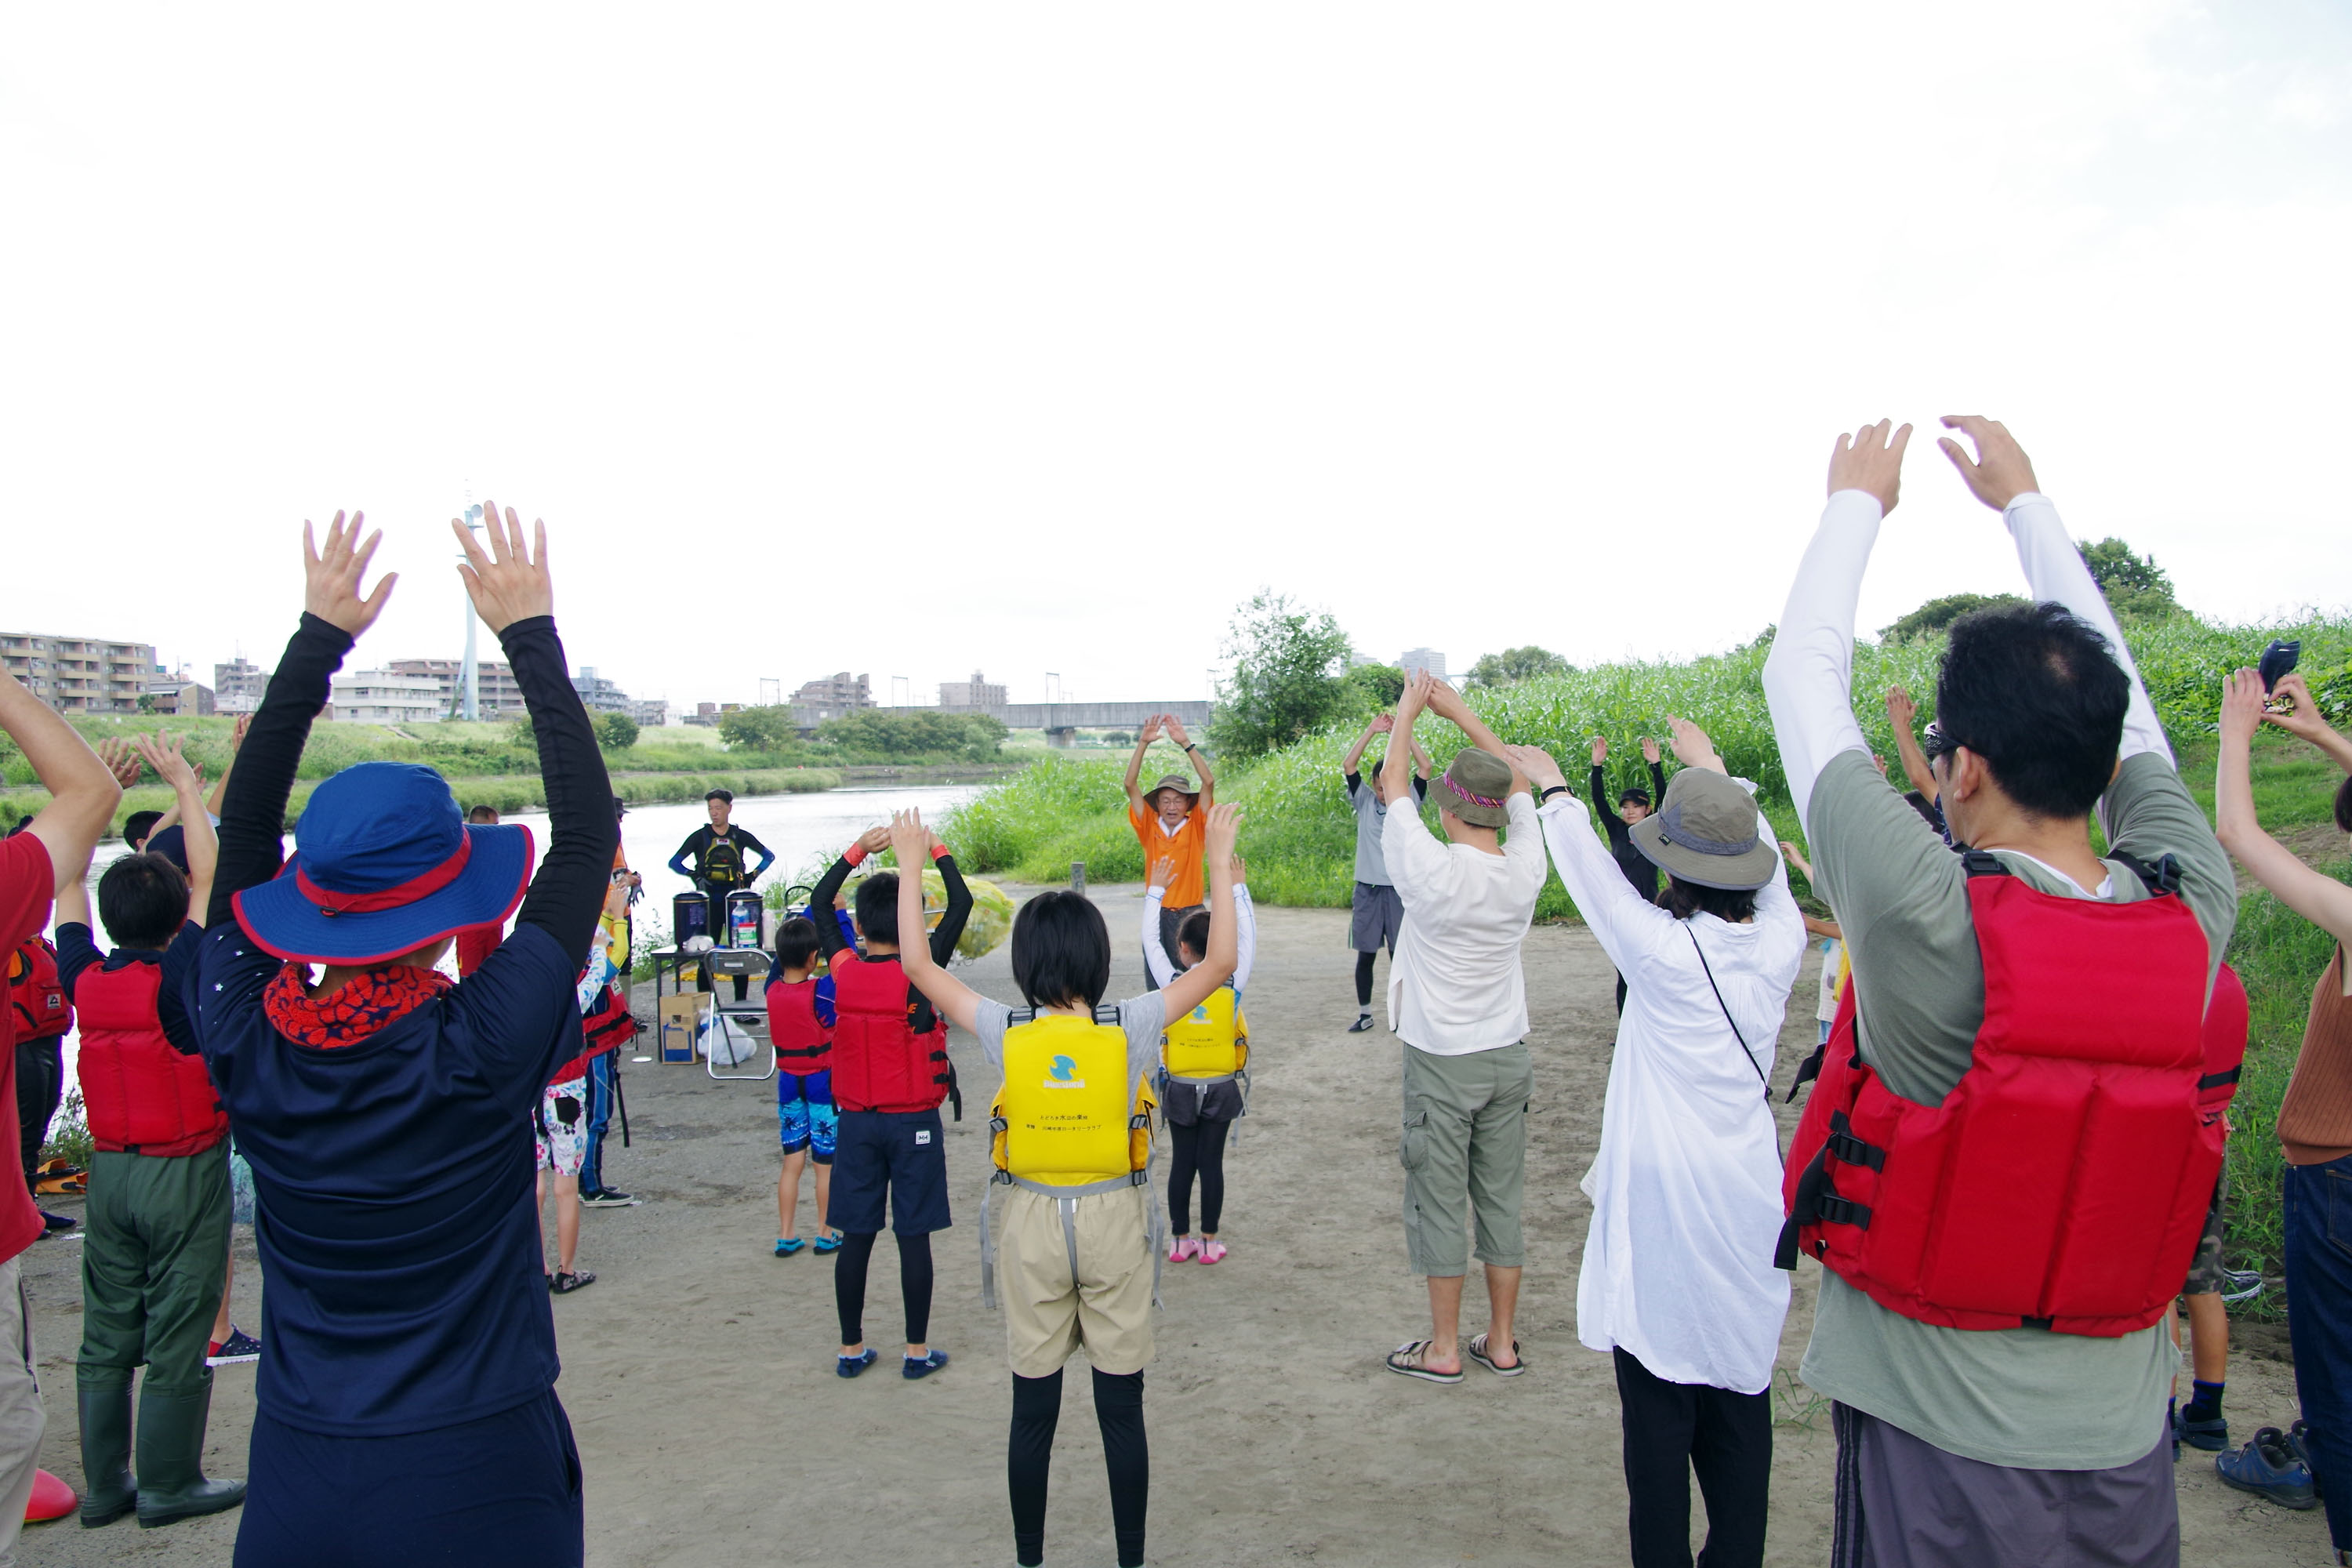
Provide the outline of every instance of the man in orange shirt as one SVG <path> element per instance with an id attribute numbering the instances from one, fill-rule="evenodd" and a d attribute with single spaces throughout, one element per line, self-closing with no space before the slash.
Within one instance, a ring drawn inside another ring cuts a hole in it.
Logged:
<path id="1" fill-rule="evenodd" d="M 1207 812 L 1214 804 L 1214 778 L 1206 754 L 1190 740 L 1182 723 L 1171 714 L 1153 718 L 1140 732 L 1125 777 L 1130 823 L 1141 845 L 1147 868 L 1162 860 L 1172 861 L 1175 872 L 1166 892 L 1160 917 L 1160 940 L 1171 963 L 1177 963 L 1178 934 L 1186 917 L 1203 905 L 1203 856 Z M 1202 785 L 1197 791 L 1181 773 L 1161 777 L 1147 797 L 1139 786 L 1141 767 L 1151 742 L 1164 732 L 1187 754 L 1199 771 Z"/>

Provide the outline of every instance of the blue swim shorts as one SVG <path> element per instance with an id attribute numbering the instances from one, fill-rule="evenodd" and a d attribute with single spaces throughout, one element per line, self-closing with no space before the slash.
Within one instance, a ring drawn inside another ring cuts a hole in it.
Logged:
<path id="1" fill-rule="evenodd" d="M 778 1110 L 782 1151 L 787 1154 L 807 1151 L 815 1163 L 833 1163 L 837 1143 L 838 1115 L 833 1098 L 829 1069 L 804 1076 L 778 1073 Z"/>

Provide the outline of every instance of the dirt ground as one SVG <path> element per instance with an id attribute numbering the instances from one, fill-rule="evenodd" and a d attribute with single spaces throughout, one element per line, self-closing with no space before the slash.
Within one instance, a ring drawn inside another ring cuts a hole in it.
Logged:
<path id="1" fill-rule="evenodd" d="M 1526 1218 L 1530 1248 L 1518 1330 L 1531 1374 L 1442 1387 L 1387 1374 L 1380 1356 L 1425 1331 L 1425 1292 L 1404 1265 L 1395 1158 L 1400 1047 L 1385 1030 L 1349 1036 L 1353 1005 L 1345 911 L 1265 909 L 1252 990 L 1254 1100 L 1228 1166 L 1227 1262 L 1170 1268 L 1146 1404 L 1154 1459 L 1150 1560 L 1168 1564 L 1607 1563 L 1627 1556 L 1612 1363 L 1575 1342 L 1574 1284 L 1589 1207 L 1576 1184 L 1597 1142 L 1612 1022 L 1612 971 L 1582 927 L 1538 928 L 1524 950 L 1537 1066 Z M 876 1258 L 866 1327 L 885 1363 L 855 1383 L 837 1379 L 830 1260 L 772 1257 L 778 1148 L 770 1084 L 713 1081 L 699 1068 L 630 1064 L 626 1079 L 634 1146 L 609 1148 L 608 1179 L 646 1199 L 642 1207 L 586 1213 L 581 1263 L 601 1276 L 593 1289 L 554 1303 L 564 1370 L 560 1385 L 586 1466 L 588 1563 L 602 1565 L 824 1563 L 853 1568 L 1009 1563 L 1003 1454 L 1010 1395 L 999 1321 L 980 1304 L 977 1227 L 991 1077 L 969 1037 L 957 1037 L 966 1120 L 948 1126 L 956 1226 L 938 1237 L 932 1342 L 956 1357 L 946 1373 L 912 1384 L 893 1374 L 898 1282 L 887 1242 Z M 2204 1565 L 2320 1563 L 2327 1557 L 2325 1522 L 2227 1490 L 2193 1450 L 2179 1466 L 2184 1562 Z M 1828 1552 L 1832 1458 L 1826 1406 L 1789 1376 L 1779 1390 L 1769 1563 L 1819 1563 Z M 72 1363 L 79 1320 L 79 1243 L 43 1241 L 26 1258 L 49 1419 L 43 1464 L 79 1483 Z M 1047 1562 L 1108 1563 L 1114 1552 L 1087 1377 L 1074 1367 L 1056 1451 Z M 28 1563 L 229 1563 L 236 1514 L 154 1531 L 57 1524 L 26 1531 Z M 2281 1334 L 2244 1334 L 2227 1398 L 2233 1434 L 2292 1421 L 2295 1407 Z M 214 1474 L 243 1473 L 255 1368 L 218 1374 L 208 1457 Z M 1813 1040 L 1814 956 L 1793 994 L 1778 1079 L 1783 1086 Z M 1817 1267 L 1805 1263 L 1784 1337 L 1781 1366 L 1792 1374 L 1809 1331 Z M 238 1319 L 257 1328 L 260 1284 L 249 1235 L 239 1236 Z M 1135 930 L 1139 888 L 1094 889 L 1119 936 Z M 983 992 L 1014 998 L 1003 950 L 964 971 Z M 1124 940 L 1111 995 L 1142 990 L 1139 961 Z M 1484 1294 L 1473 1285 L 1465 1323 L 1482 1320 Z"/>

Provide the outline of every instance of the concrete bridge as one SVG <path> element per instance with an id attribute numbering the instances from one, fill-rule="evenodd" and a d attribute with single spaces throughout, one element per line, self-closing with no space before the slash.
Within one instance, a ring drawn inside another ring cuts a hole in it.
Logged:
<path id="1" fill-rule="evenodd" d="M 1207 700 L 1163 702 L 1076 702 L 1003 704 L 946 708 L 926 706 L 915 710 L 950 713 L 984 713 L 998 720 L 1010 730 L 1044 731 L 1054 744 L 1067 744 L 1080 729 L 1138 730 L 1156 715 L 1171 714 L 1198 736 L 1207 731 L 1214 706 Z M 803 729 L 814 731 L 822 717 L 814 709 L 794 706 L 794 720 Z"/>

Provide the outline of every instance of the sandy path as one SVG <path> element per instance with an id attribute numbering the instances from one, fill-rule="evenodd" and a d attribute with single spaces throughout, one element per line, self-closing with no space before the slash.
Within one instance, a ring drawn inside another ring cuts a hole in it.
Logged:
<path id="1" fill-rule="evenodd" d="M 1622 1563 L 1625 1505 L 1611 1363 L 1575 1342 L 1573 1291 L 1588 1205 L 1575 1186 L 1597 1141 L 1611 1019 L 1611 971 L 1582 927 L 1539 928 L 1525 949 L 1538 1076 L 1525 1215 L 1531 1247 L 1519 1327 L 1531 1374 L 1442 1388 L 1386 1374 L 1378 1356 L 1423 1329 L 1426 1298 L 1403 1264 L 1396 1164 L 1397 1043 L 1384 1032 L 1344 1034 L 1353 1011 L 1344 911 L 1265 910 L 1251 1002 L 1256 1074 L 1252 1114 L 1228 1163 L 1227 1263 L 1170 1268 L 1146 1403 L 1154 1453 L 1151 1561 L 1166 1564 Z M 645 1207 L 586 1214 L 582 1263 L 602 1276 L 592 1289 L 554 1303 L 565 1369 L 561 1385 L 588 1469 L 589 1563 L 603 1565 L 800 1563 L 956 1565 L 1011 1561 L 1002 1461 L 1010 1394 L 999 1321 L 979 1303 L 977 1228 L 990 1074 L 962 1036 L 955 1050 L 971 1100 L 948 1134 L 957 1226 L 940 1237 L 932 1341 L 957 1357 L 948 1373 L 911 1385 L 888 1373 L 898 1316 L 895 1259 L 887 1241 L 877 1256 L 866 1326 L 885 1365 L 855 1383 L 836 1379 L 830 1261 L 771 1257 L 776 1151 L 772 1088 L 644 1064 L 628 1069 L 635 1147 L 609 1152 L 610 1179 L 646 1197 Z M 2179 1467 L 2185 1562 L 2235 1565 L 2322 1559 L 2325 1524 L 2227 1490 L 2193 1452 Z M 1801 1387 L 1779 1400 L 1770 1563 L 1817 1563 L 1827 1554 L 1832 1447 L 1825 1414 Z M 1109 1563 L 1109 1515 L 1082 1359 L 1067 1377 L 1047 1542 L 1049 1563 Z M 27 1258 L 50 1421 L 43 1463 L 78 1481 L 71 1362 L 79 1320 L 79 1243 L 42 1242 Z M 156 1531 L 50 1526 L 26 1534 L 28 1563 L 228 1563 L 234 1515 Z M 2256 1354 L 2233 1364 L 2229 1405 L 2234 1431 L 2293 1419 L 2291 1372 Z M 254 1369 L 218 1375 L 210 1458 L 216 1473 L 242 1473 Z M 1813 959 L 1792 1000 L 1779 1082 L 1812 1042 Z M 1784 1342 L 1783 1366 L 1794 1368 L 1808 1331 L 1816 1270 L 1805 1264 Z M 1095 889 L 1119 936 L 1134 930 L 1139 888 Z M 1003 950 L 966 972 L 990 994 L 1013 996 Z M 251 1327 L 260 1283 L 244 1237 L 237 1316 Z M 1112 995 L 1141 989 L 1140 963 L 1123 940 Z"/>

